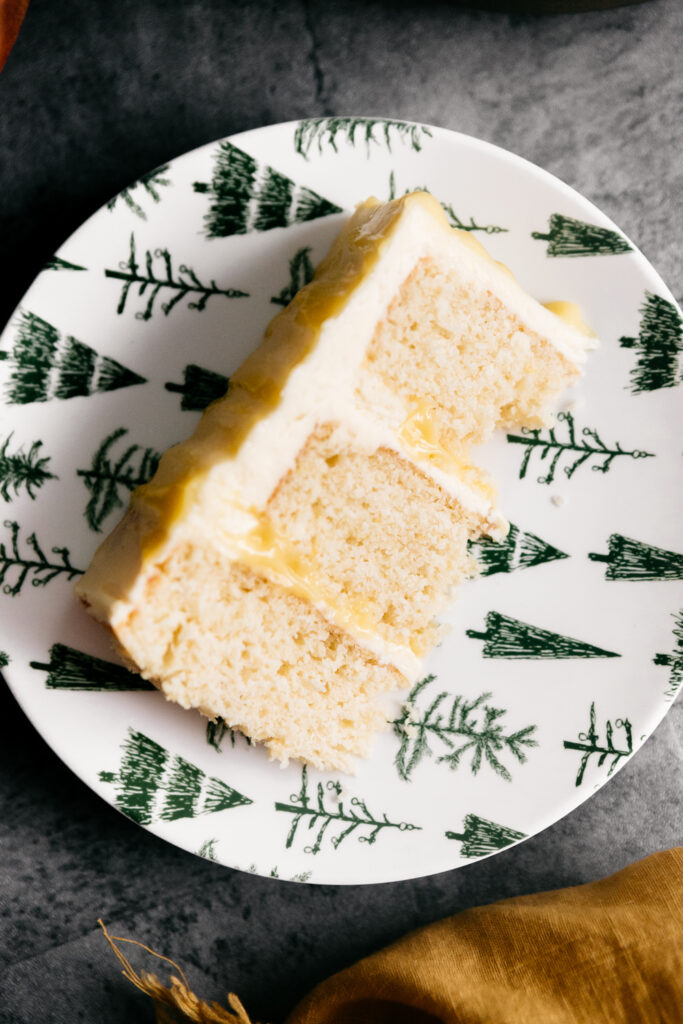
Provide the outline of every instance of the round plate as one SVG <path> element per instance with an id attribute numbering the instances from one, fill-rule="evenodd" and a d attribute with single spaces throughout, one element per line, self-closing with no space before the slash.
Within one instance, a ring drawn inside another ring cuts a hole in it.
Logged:
<path id="1" fill-rule="evenodd" d="M 10 685 L 30 719 L 65 763 L 108 802 L 169 842 L 233 867 L 288 879 L 330 883 L 376 883 L 443 871 L 497 851 L 536 833 L 576 807 L 618 771 L 664 716 L 683 678 L 683 558 L 678 517 L 682 494 L 680 363 L 683 341 L 682 318 L 663 282 L 615 225 L 581 196 L 544 171 L 494 146 L 441 129 L 395 121 L 336 118 L 271 126 L 202 147 L 142 177 L 84 223 L 37 277 L 1 337 L 0 367 L 3 425 L 0 441 L 0 493 L 6 504 L 0 551 L 4 632 L 2 659 Z M 355 203 L 373 194 L 382 199 L 425 187 L 441 200 L 451 221 L 478 236 L 539 300 L 574 300 L 603 342 L 553 429 L 500 434 L 478 454 L 500 485 L 500 506 L 514 526 L 505 544 L 477 546 L 483 575 L 463 587 L 449 617 L 452 631 L 427 662 L 426 674 L 354 778 L 270 763 L 261 747 L 167 701 L 117 664 L 104 631 L 78 607 L 71 588 L 101 539 L 116 523 L 133 487 L 148 478 L 162 449 L 190 434 L 202 408 L 225 389 L 227 377 L 260 339 L 267 322 L 308 278 Z"/>

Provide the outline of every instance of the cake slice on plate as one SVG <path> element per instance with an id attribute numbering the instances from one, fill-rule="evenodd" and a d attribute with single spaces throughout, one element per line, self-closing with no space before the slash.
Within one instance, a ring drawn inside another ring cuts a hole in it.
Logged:
<path id="1" fill-rule="evenodd" d="M 387 721 L 381 694 L 406 687 L 419 676 L 422 659 L 439 637 L 438 618 L 457 584 L 476 570 L 466 543 L 480 536 L 502 537 L 507 528 L 488 477 L 470 462 L 471 445 L 486 440 L 497 426 L 542 425 L 560 391 L 577 378 L 591 340 L 585 332 L 538 304 L 469 234 L 450 228 L 439 203 L 426 193 L 413 193 L 384 205 L 373 199 L 360 206 L 340 234 L 312 280 L 271 323 L 260 346 L 233 375 L 226 396 L 207 407 L 192 437 L 166 452 L 152 481 L 133 492 L 129 512 L 98 550 L 75 590 L 90 612 L 110 628 L 126 661 L 172 700 L 244 731 L 283 763 L 293 756 L 321 768 L 352 769 L 355 756 L 367 755 L 374 732 Z"/>

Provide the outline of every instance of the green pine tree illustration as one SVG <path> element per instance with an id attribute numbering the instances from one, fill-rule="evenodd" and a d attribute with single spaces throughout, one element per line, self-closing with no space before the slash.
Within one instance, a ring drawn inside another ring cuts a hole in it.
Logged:
<path id="1" fill-rule="evenodd" d="M 0 669 L 4 668 L 9 664 L 10 660 L 10 656 L 4 651 L 0 649 Z"/>
<path id="2" fill-rule="evenodd" d="M 72 263 L 54 255 L 46 263 L 43 268 L 43 270 L 60 270 L 83 271 L 87 270 L 86 267 Z"/>
<path id="3" fill-rule="evenodd" d="M 292 875 L 289 881 L 298 882 L 306 882 L 312 877 L 312 871 L 308 870 L 309 871 L 299 872 Z M 268 877 L 275 878 L 281 878 L 278 867 L 274 866 L 268 873 Z M 252 863 L 248 869 L 249 873 L 256 874 L 260 873 L 256 864 Z"/>
<path id="4" fill-rule="evenodd" d="M 476 775 L 485 761 L 501 779 L 511 781 L 511 773 L 501 760 L 501 754 L 510 754 L 521 764 L 527 761 L 526 748 L 538 746 L 534 734 L 537 726 L 530 725 L 506 735 L 500 720 L 507 712 L 503 709 L 495 708 L 487 703 L 492 693 L 484 693 L 472 700 L 443 691 L 429 697 L 430 703 L 424 708 L 417 707 L 418 699 L 435 679 L 435 675 L 429 675 L 413 687 L 399 717 L 392 722 L 394 732 L 400 741 L 400 746 L 395 758 L 395 763 L 399 776 L 405 781 L 409 781 L 415 769 L 424 758 L 433 756 L 433 745 L 446 749 L 436 760 L 437 764 L 445 763 L 451 770 L 458 769 L 466 753 L 470 755 L 470 770 Z"/>
<path id="5" fill-rule="evenodd" d="M 283 306 L 287 306 L 301 288 L 313 279 L 314 269 L 310 259 L 311 247 L 305 247 L 298 250 L 289 262 L 290 282 L 282 289 L 278 295 L 271 298 L 271 303 Z"/>
<path id="6" fill-rule="evenodd" d="M 446 214 L 451 225 L 453 227 L 463 231 L 472 232 L 480 231 L 487 234 L 506 233 L 509 230 L 503 227 L 491 224 L 487 225 L 478 225 L 471 215 L 468 221 L 463 221 L 456 213 L 452 205 L 444 202 L 440 200 L 440 205 Z M 389 193 L 388 197 L 391 201 L 396 198 L 396 185 L 394 172 L 391 171 L 389 181 Z M 410 188 L 405 189 L 403 194 L 406 195 L 417 191 L 431 193 L 425 184 L 417 188 Z"/>
<path id="7" fill-rule="evenodd" d="M 482 857 L 502 849 L 527 837 L 525 833 L 501 825 L 473 814 L 467 814 L 464 819 L 463 832 L 447 831 L 445 834 L 447 838 L 461 841 L 462 845 L 460 851 L 461 856 L 468 858 Z"/>
<path id="8" fill-rule="evenodd" d="M 189 364 L 185 366 L 183 375 L 184 379 L 181 384 L 168 382 L 165 385 L 166 391 L 181 394 L 181 409 L 185 411 L 202 411 L 215 400 L 224 396 L 228 389 L 229 378 L 215 372 L 203 368 L 195 364 Z"/>
<path id="9" fill-rule="evenodd" d="M 671 699 L 675 698 L 683 682 L 683 608 L 674 618 L 675 623 L 673 631 L 674 639 L 674 650 L 669 654 L 658 653 L 653 660 L 655 665 L 671 668 L 668 688 L 665 692 L 665 696 Z"/>
<path id="10" fill-rule="evenodd" d="M 491 224 L 487 225 L 478 225 L 471 215 L 468 221 L 462 221 L 456 213 L 453 206 L 442 201 L 441 205 L 445 212 L 450 222 L 451 226 L 460 230 L 470 232 L 480 231 L 486 234 L 508 233 L 508 229 L 500 226 Z M 422 190 L 428 191 L 426 188 Z"/>
<path id="11" fill-rule="evenodd" d="M 280 878 L 278 867 L 274 866 L 268 873 L 267 877 L 274 878 Z M 258 874 L 259 870 L 256 864 L 252 863 L 248 869 L 249 873 Z"/>
<path id="12" fill-rule="evenodd" d="M 230 746 L 235 748 L 237 735 L 241 735 L 247 746 L 251 746 L 252 742 L 251 738 L 228 726 L 222 718 L 219 717 L 214 720 L 207 721 L 206 732 L 206 740 L 217 752 L 221 752 L 221 745 L 226 736 L 229 736 Z"/>
<path id="13" fill-rule="evenodd" d="M 483 657 L 488 658 L 527 659 L 612 658 L 621 655 L 602 649 L 587 643 L 531 625 L 494 611 L 487 614 L 485 632 L 480 632 L 470 629 L 465 632 L 468 637 L 484 640 Z"/>
<path id="14" fill-rule="evenodd" d="M 137 180 L 113 197 L 107 204 L 107 209 L 112 211 L 120 199 L 137 216 L 143 220 L 147 220 L 147 215 L 142 207 L 133 197 L 132 193 L 136 192 L 139 197 L 150 197 L 154 203 L 158 203 L 161 197 L 158 188 L 171 185 L 170 180 L 164 176 L 169 168 L 169 164 L 165 164 L 143 175 Z"/>
<path id="15" fill-rule="evenodd" d="M 24 311 L 19 314 L 16 337 L 11 351 L 0 350 L 0 358 L 14 365 L 5 387 L 7 401 L 13 405 L 90 395 L 144 383 L 145 379 L 112 359 L 100 356 L 94 349 L 70 336 L 60 334 L 52 324 L 30 312 Z"/>
<path id="16" fill-rule="evenodd" d="M 506 435 L 508 442 L 525 446 L 525 451 L 520 468 L 519 479 L 525 479 L 532 453 L 537 452 L 542 462 L 552 453 L 550 464 L 545 474 L 536 478 L 538 483 L 549 484 L 554 481 L 556 468 L 564 455 L 569 454 L 570 465 L 563 466 L 567 480 L 571 478 L 579 467 L 595 456 L 597 462 L 591 467 L 594 472 L 608 473 L 615 458 L 625 456 L 635 459 L 654 457 L 654 453 L 638 450 L 624 450 L 618 442 L 612 449 L 604 443 L 595 429 L 584 426 L 581 432 L 582 436 L 590 440 L 577 440 L 574 419 L 570 412 L 560 412 L 557 416 L 557 421 L 567 424 L 567 438 L 563 441 L 558 438 L 554 427 L 547 431 L 547 437 L 543 437 L 544 431 L 538 429 L 522 428 L 521 435 Z"/>
<path id="17" fill-rule="evenodd" d="M 338 138 L 344 138 L 347 145 L 356 146 L 359 142 L 365 145 L 369 157 L 372 144 L 385 147 L 391 153 L 392 137 L 410 145 L 414 151 L 420 152 L 425 138 L 431 138 L 432 134 L 428 127 L 397 120 L 370 118 L 329 117 L 321 119 L 308 119 L 300 121 L 295 132 L 294 143 L 296 152 L 308 160 L 312 148 L 317 147 L 318 152 L 322 154 L 324 144 L 329 145 L 336 154 L 338 150 Z"/>
<path id="18" fill-rule="evenodd" d="M 210 745 L 218 752 L 220 752 L 221 743 L 226 733 L 231 733 L 232 743 L 234 747 L 234 738 L 231 731 L 222 718 L 219 717 L 215 720 L 208 720 L 206 727 L 206 742 Z"/>
<path id="19" fill-rule="evenodd" d="M 602 766 L 609 757 L 611 759 L 607 777 L 611 776 L 617 765 L 621 760 L 630 756 L 633 752 L 632 733 L 632 725 L 627 718 L 619 718 L 615 720 L 614 727 L 608 719 L 605 728 L 605 740 L 601 741 L 596 728 L 596 719 L 595 702 L 592 702 L 590 710 L 588 731 L 578 733 L 578 741 L 564 741 L 563 748 L 581 752 L 581 759 L 575 783 L 577 787 L 582 783 L 587 765 L 593 755 L 598 754 L 597 766 Z M 623 748 L 615 746 L 614 739 L 614 728 L 624 729 Z"/>
<path id="20" fill-rule="evenodd" d="M 622 235 L 612 230 L 587 223 L 559 214 L 551 214 L 548 233 L 532 232 L 533 239 L 548 241 L 547 255 L 552 257 L 563 256 L 587 256 L 624 253 L 632 251 L 632 247 Z"/>
<path id="21" fill-rule="evenodd" d="M 205 772 L 178 755 L 172 755 L 162 746 L 138 731 L 129 728 L 129 735 L 123 745 L 123 753 L 118 772 L 103 771 L 98 774 L 102 781 L 115 784 L 117 791 L 115 804 L 124 813 L 140 824 L 149 824 L 155 820 L 169 821 L 230 809 L 254 802 L 217 778 L 208 776 Z"/>
<path id="22" fill-rule="evenodd" d="M 680 358 L 683 348 L 683 319 L 674 304 L 659 296 L 646 292 L 645 300 L 640 309 L 641 317 L 638 337 L 620 337 L 620 346 L 634 350 L 637 354 L 636 366 L 631 370 L 631 390 L 634 394 L 678 385 L 683 378 L 683 365 Z"/>
<path id="23" fill-rule="evenodd" d="M 139 675 L 115 663 L 88 654 L 61 643 L 55 643 L 50 649 L 48 663 L 33 661 L 29 662 L 32 668 L 48 673 L 45 684 L 48 689 L 96 691 L 126 691 L 155 690 L 154 686 Z"/>
<path id="24" fill-rule="evenodd" d="M 211 838 L 206 840 L 205 840 L 197 851 L 197 855 L 209 860 L 216 862 L 217 860 L 216 851 L 215 847 L 218 842 L 218 838 Z"/>
<path id="25" fill-rule="evenodd" d="M 293 816 L 286 842 L 286 849 L 291 848 L 301 823 L 307 831 L 315 833 L 312 844 L 304 847 L 306 853 L 317 854 L 329 828 L 342 827 L 330 841 L 335 851 L 354 832 L 359 831 L 358 841 L 372 845 L 382 830 L 397 829 L 401 832 L 419 830 L 420 826 L 402 822 L 391 822 L 385 813 L 379 818 L 375 818 L 361 798 L 352 797 L 346 807 L 341 797 L 344 787 L 337 781 L 327 781 L 324 787 L 320 781 L 316 786 L 315 796 L 309 795 L 307 767 L 302 767 L 301 786 L 298 793 L 290 795 L 290 803 L 276 802 L 275 809 Z M 332 806 L 326 806 L 326 799 Z"/>
<path id="26" fill-rule="evenodd" d="M 202 792 L 202 786 L 205 775 L 200 769 L 177 754 L 170 765 L 165 784 L 165 795 L 164 806 L 160 816 L 162 820 L 175 820 L 179 818 L 193 817 L 197 815 L 199 802 Z"/>
<path id="27" fill-rule="evenodd" d="M 51 561 L 42 549 L 34 532 L 25 540 L 29 551 L 22 555 L 19 546 L 20 525 L 15 521 L 4 520 L 4 526 L 10 530 L 11 538 L 9 549 L 4 543 L 0 543 L 0 583 L 5 594 L 16 596 L 20 593 L 25 582 L 30 578 L 33 587 L 44 586 L 60 575 L 65 574 L 68 580 L 83 574 L 83 570 L 77 569 L 71 564 L 69 550 L 65 547 L 51 547 L 51 554 L 59 556 L 59 561 Z M 14 583 L 4 582 L 12 570 L 17 570 Z"/>
<path id="28" fill-rule="evenodd" d="M 611 581 L 658 581 L 683 579 L 683 554 L 666 550 L 617 534 L 612 534 L 608 539 L 609 554 L 589 553 L 588 558 L 593 561 L 606 563 L 605 579 Z"/>
<path id="29" fill-rule="evenodd" d="M 104 439 L 94 454 L 90 468 L 77 470 L 77 475 L 83 478 L 85 484 L 91 495 L 85 510 L 85 517 L 90 528 L 97 532 L 101 531 L 103 522 L 114 509 L 123 507 L 124 503 L 119 493 L 119 489 L 129 492 L 148 481 L 157 469 L 160 455 L 152 449 L 135 444 L 124 446 L 119 456 L 112 458 L 112 450 L 118 441 L 129 432 L 122 427 L 115 430 Z"/>
<path id="30" fill-rule="evenodd" d="M 31 445 L 29 451 L 25 453 L 21 447 L 12 453 L 8 451 L 13 434 L 9 434 L 0 448 L 0 494 L 5 502 L 10 502 L 12 498 L 10 491 L 13 490 L 15 496 L 19 494 L 19 489 L 23 486 L 31 499 L 35 499 L 35 490 L 39 489 L 48 479 L 58 479 L 55 475 L 49 472 L 47 467 L 50 460 L 50 456 L 39 456 L 43 441 L 34 441 Z"/>
<path id="31" fill-rule="evenodd" d="M 309 221 L 343 211 L 340 207 L 309 189 L 299 186 L 292 180 L 266 165 L 261 165 L 253 158 L 230 142 L 223 141 L 216 151 L 212 183 L 195 182 L 194 191 L 212 196 L 209 212 L 205 217 L 207 234 L 213 238 L 289 226 L 294 223 Z"/>
<path id="32" fill-rule="evenodd" d="M 312 871 L 308 870 L 310 871 L 299 872 L 290 877 L 290 881 L 301 882 L 303 883 L 308 882 L 312 875 Z"/>
<path id="33" fill-rule="evenodd" d="M 476 558 L 481 576 L 488 576 L 500 573 L 508 573 L 517 569 L 533 567 L 544 563 L 569 557 L 568 555 L 531 533 L 524 532 L 511 523 L 509 531 L 503 541 L 497 542 L 487 538 L 469 542 L 470 553 Z"/>
<path id="34" fill-rule="evenodd" d="M 99 772 L 100 781 L 117 784 L 118 791 L 115 802 L 117 807 L 131 819 L 141 824 L 152 823 L 154 806 L 157 793 L 162 784 L 169 754 L 164 748 L 141 733 L 129 729 L 129 737 L 123 745 L 124 752 L 118 773 L 103 771 Z"/>
<path id="35" fill-rule="evenodd" d="M 135 319 L 147 321 L 152 317 L 157 297 L 163 289 L 174 292 L 167 302 L 160 303 L 163 312 L 167 317 L 175 306 L 187 297 L 195 297 L 187 303 L 187 308 L 200 312 L 204 310 L 209 300 L 216 295 L 221 295 L 229 299 L 247 297 L 249 293 L 231 288 L 225 289 L 219 288 L 213 279 L 208 286 L 203 284 L 192 269 L 181 263 L 174 278 L 171 254 L 167 249 L 146 250 L 144 271 L 137 260 L 134 232 L 130 234 L 130 253 L 127 261 L 119 263 L 119 269 L 105 269 L 105 276 L 123 282 L 117 309 L 118 315 L 124 312 L 131 287 L 136 286 L 136 295 L 147 297 L 145 308 L 135 313 Z M 154 271 L 155 259 L 161 262 Z"/>

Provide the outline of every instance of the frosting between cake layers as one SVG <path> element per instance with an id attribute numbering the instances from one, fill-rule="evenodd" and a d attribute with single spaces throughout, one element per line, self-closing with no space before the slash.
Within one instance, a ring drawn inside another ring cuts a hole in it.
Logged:
<path id="1" fill-rule="evenodd" d="M 233 375 L 228 403 L 221 399 L 206 410 L 192 438 L 163 455 L 157 476 L 132 494 L 132 508 L 137 511 L 141 558 L 117 565 L 115 547 L 103 545 L 97 572 L 104 615 L 114 627 L 132 612 L 150 573 L 182 539 L 210 536 L 225 552 L 314 604 L 328 619 L 352 635 L 381 660 L 395 665 L 411 679 L 419 672 L 420 662 L 411 648 L 390 644 L 375 634 L 360 605 L 351 616 L 341 614 L 326 602 L 312 572 L 304 572 L 279 538 L 265 536 L 256 510 L 263 509 L 280 480 L 294 467 L 298 453 L 320 423 L 339 423 L 355 447 L 371 452 L 388 447 L 414 463 L 466 508 L 488 519 L 491 535 L 501 537 L 507 525 L 495 508 L 491 486 L 467 474 L 461 461 L 442 447 L 430 426 L 429 409 L 423 404 L 406 409 L 405 403 L 378 384 L 372 396 L 372 419 L 354 398 L 358 371 L 377 322 L 416 263 L 427 255 L 443 266 L 456 268 L 465 279 L 494 290 L 523 324 L 545 336 L 574 364 L 583 363 L 589 342 L 585 332 L 535 303 L 468 233 L 451 229 L 438 202 L 425 193 L 414 193 L 375 209 L 371 200 L 359 209 L 357 230 L 335 242 L 312 282 L 271 324 L 262 345 Z"/>

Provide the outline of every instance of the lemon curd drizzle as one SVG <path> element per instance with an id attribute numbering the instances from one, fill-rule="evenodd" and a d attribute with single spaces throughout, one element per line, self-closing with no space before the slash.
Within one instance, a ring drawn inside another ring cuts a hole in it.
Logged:
<path id="1" fill-rule="evenodd" d="M 585 322 L 580 307 L 575 303 L 562 300 L 544 302 L 544 307 L 553 313 L 570 326 L 575 328 L 588 337 L 596 337 L 595 333 Z"/>
<path id="2" fill-rule="evenodd" d="M 404 421 L 397 434 L 398 439 L 418 464 L 428 462 L 444 472 L 456 475 L 471 488 L 483 496 L 493 504 L 496 499 L 496 491 L 485 475 L 469 462 L 450 451 L 441 443 L 437 426 L 428 401 L 421 398 L 413 398 L 410 403 L 412 411 Z"/>
<path id="3" fill-rule="evenodd" d="M 369 603 L 356 597 L 346 601 L 342 607 L 321 585 L 321 575 L 313 559 L 307 556 L 305 561 L 288 539 L 277 531 L 267 516 L 255 510 L 249 510 L 249 514 L 256 520 L 256 525 L 248 532 L 240 536 L 223 533 L 221 537 L 232 556 L 242 564 L 284 588 L 290 593 L 324 609 L 334 624 L 367 642 L 377 635 L 380 623 L 372 613 Z M 424 652 L 413 647 L 410 641 L 406 644 L 391 643 L 392 652 L 401 652 L 409 658 Z"/>

